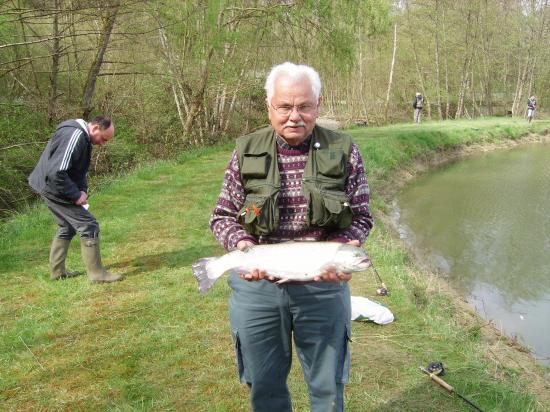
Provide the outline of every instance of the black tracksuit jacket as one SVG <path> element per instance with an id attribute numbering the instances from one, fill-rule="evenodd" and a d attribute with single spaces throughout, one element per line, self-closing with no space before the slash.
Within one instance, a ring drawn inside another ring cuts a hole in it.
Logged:
<path id="1" fill-rule="evenodd" d="M 74 203 L 80 196 L 82 191 L 87 192 L 87 174 L 91 160 L 92 146 L 87 129 L 80 123 L 75 120 L 68 120 L 59 125 L 40 158 L 38 163 L 28 179 L 30 186 L 37 192 L 46 198 L 65 203 Z"/>

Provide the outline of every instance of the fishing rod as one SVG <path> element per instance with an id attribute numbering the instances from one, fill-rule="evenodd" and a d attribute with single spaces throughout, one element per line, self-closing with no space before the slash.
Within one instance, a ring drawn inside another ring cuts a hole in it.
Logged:
<path id="1" fill-rule="evenodd" d="M 434 381 L 444 388 L 450 393 L 454 393 L 460 398 L 476 410 L 480 412 L 484 412 L 483 410 L 471 401 L 459 393 L 450 385 L 443 380 L 437 375 L 443 375 L 444 371 L 443 364 L 439 362 L 431 362 L 427 368 L 420 367 L 420 370 L 426 374 Z"/>
<path id="2" fill-rule="evenodd" d="M 371 259 L 371 266 L 377 277 L 381 287 L 376 290 L 378 296 L 386 296 L 390 294 L 388 289 L 385 284 L 381 278 L 372 261 Z"/>

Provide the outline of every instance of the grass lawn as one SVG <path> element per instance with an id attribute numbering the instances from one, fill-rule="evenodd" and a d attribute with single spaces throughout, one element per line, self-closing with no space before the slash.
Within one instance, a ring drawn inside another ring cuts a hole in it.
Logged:
<path id="1" fill-rule="evenodd" d="M 226 146 L 184 154 L 177 163 L 154 163 L 120 179 L 102 184 L 99 193 L 92 193 L 89 206 L 101 225 L 103 261 L 111 271 L 126 275 L 125 281 L 108 285 L 89 284 L 85 276 L 56 282 L 49 281 L 48 254 L 55 227 L 52 217 L 42 203 L 0 225 L 0 410 L 134 411 L 139 410 L 210 411 L 249 411 L 248 389 L 239 385 L 227 314 L 229 289 L 222 279 L 206 296 L 200 296 L 190 266 L 198 258 L 223 254 L 208 227 L 209 216 L 218 194 L 232 147 Z M 493 333 L 489 324 L 473 315 L 437 278 L 419 269 L 380 220 L 365 246 L 392 295 L 376 297 L 377 280 L 371 271 L 355 275 L 351 282 L 352 294 L 373 298 L 390 307 L 397 320 L 386 327 L 364 322 L 353 324 L 351 381 L 346 390 L 346 409 L 352 411 L 470 411 L 465 403 L 433 383 L 418 368 L 436 360 L 443 361 L 447 370 L 446 381 L 486 411 L 550 411 L 548 384 L 542 377 L 545 372 L 508 340 Z M 363 152 L 373 195 L 372 207 L 376 217 L 385 210 L 385 199 L 376 192 L 389 192 L 393 174 L 421 158 L 475 144 L 492 144 L 550 130 L 550 121 L 536 121 L 529 125 L 520 119 L 490 119 L 474 121 L 430 122 L 350 131 Z M 289 381 L 296 411 L 309 411 L 307 393 L 296 358 Z M 67 268 L 83 269 L 76 238 L 69 253 Z"/>

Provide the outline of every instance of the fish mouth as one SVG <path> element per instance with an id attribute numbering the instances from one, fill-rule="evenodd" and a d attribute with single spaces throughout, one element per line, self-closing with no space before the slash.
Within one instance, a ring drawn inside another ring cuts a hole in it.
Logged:
<path id="1" fill-rule="evenodd" d="M 364 258 L 359 262 L 359 266 L 365 268 L 365 269 L 371 266 L 372 264 L 370 259 L 368 258 Z"/>

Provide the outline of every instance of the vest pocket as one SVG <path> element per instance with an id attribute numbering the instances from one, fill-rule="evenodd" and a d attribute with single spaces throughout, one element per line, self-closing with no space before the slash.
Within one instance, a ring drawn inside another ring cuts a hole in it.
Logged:
<path id="1" fill-rule="evenodd" d="M 245 153 L 243 159 L 241 169 L 241 174 L 243 178 L 248 179 L 262 179 L 267 176 L 270 162 L 270 155 L 265 152 L 264 153 L 256 154 Z"/>
<path id="2" fill-rule="evenodd" d="M 308 217 L 310 225 L 315 226 L 342 229 L 346 228 L 351 224 L 353 215 L 347 197 L 344 193 L 322 190 L 315 188 L 309 192 L 308 200 L 309 206 L 309 212 Z"/>
<path id="3" fill-rule="evenodd" d="M 278 226 L 278 210 L 277 206 L 278 192 L 277 192 L 270 196 L 251 194 L 247 195 L 244 206 L 238 213 L 237 220 L 245 229 L 249 233 L 256 236 L 266 235 L 276 230 Z"/>
<path id="4" fill-rule="evenodd" d="M 345 170 L 344 158 L 344 154 L 343 150 L 339 149 L 327 149 L 323 150 L 316 151 L 316 159 L 318 171 L 323 175 L 332 178 L 340 178 L 344 176 Z"/>

